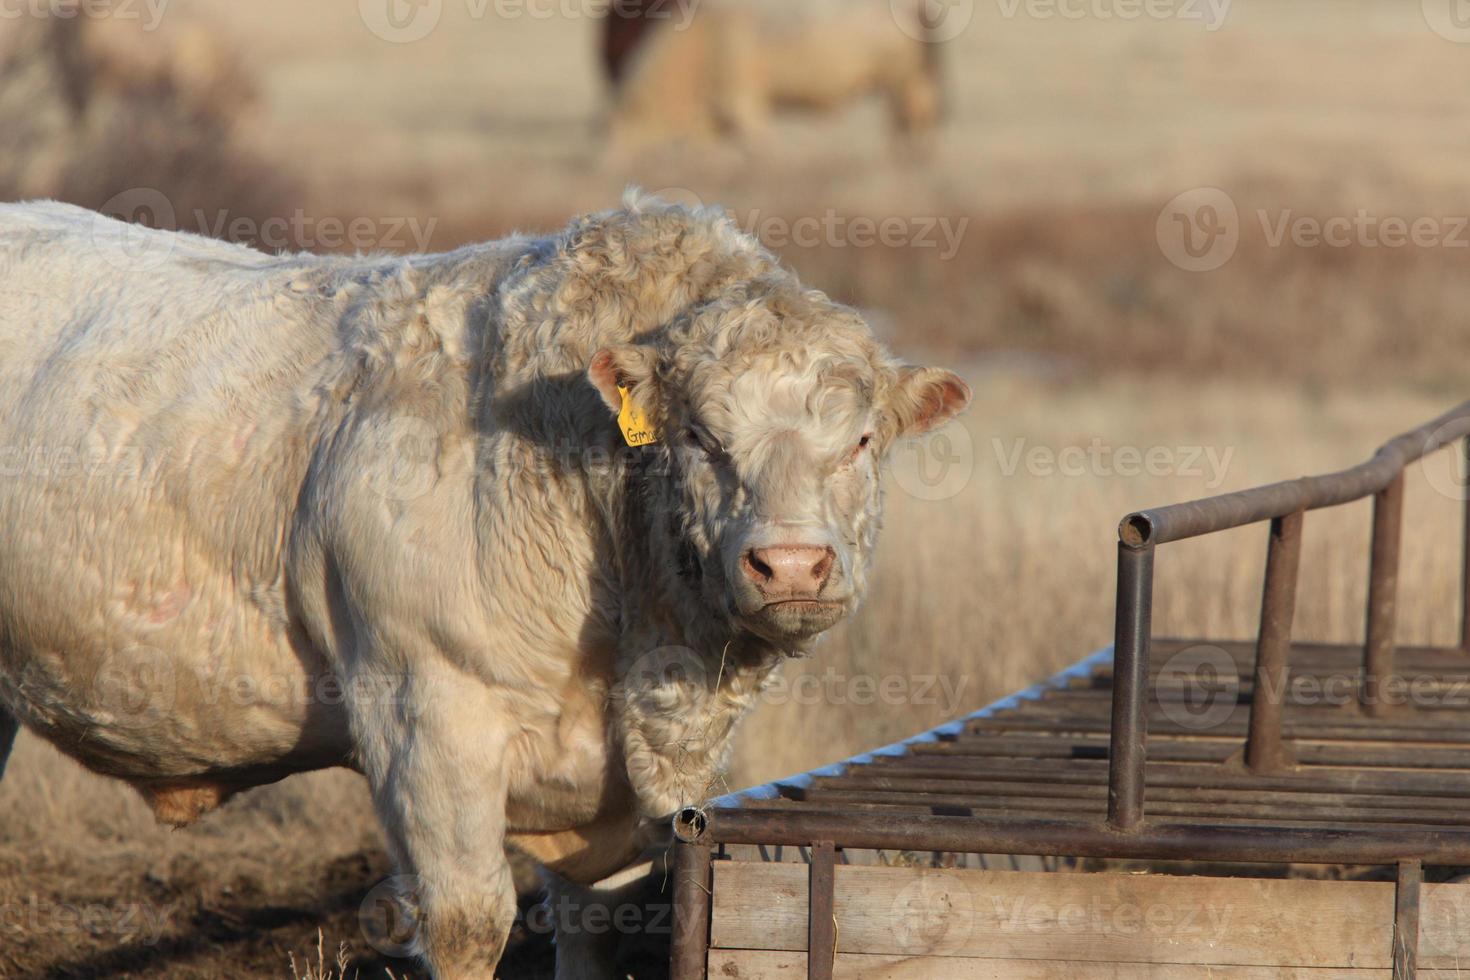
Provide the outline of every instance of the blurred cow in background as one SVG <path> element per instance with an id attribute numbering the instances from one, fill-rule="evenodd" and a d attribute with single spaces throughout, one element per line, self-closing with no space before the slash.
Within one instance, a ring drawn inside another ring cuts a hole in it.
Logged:
<path id="1" fill-rule="evenodd" d="M 704 141 L 729 137 L 749 146 L 766 141 L 772 115 L 782 109 L 835 110 L 865 96 L 876 95 L 888 101 L 896 132 L 909 143 L 921 142 L 939 122 L 941 104 L 940 59 L 936 26 L 926 17 L 924 0 L 903 3 L 881 0 L 612 0 L 603 31 L 603 64 L 613 93 L 609 132 L 616 149 L 633 149 L 665 142 Z"/>

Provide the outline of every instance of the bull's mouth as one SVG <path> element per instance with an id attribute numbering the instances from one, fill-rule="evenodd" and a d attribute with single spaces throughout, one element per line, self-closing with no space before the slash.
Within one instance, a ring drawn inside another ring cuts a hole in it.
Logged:
<path id="1" fill-rule="evenodd" d="M 767 603 L 746 618 L 753 630 L 774 640 L 785 641 L 808 639 L 828 630 L 843 618 L 850 604 L 844 600 L 808 598 L 788 598 Z"/>

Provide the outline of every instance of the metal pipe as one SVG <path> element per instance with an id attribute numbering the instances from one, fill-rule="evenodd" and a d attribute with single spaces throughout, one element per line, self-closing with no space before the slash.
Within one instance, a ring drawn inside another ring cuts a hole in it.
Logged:
<path id="1" fill-rule="evenodd" d="M 1395 911 L 1392 948 L 1393 980 L 1415 980 L 1419 939 L 1420 897 L 1422 877 L 1422 863 L 1418 860 L 1407 860 L 1398 862 L 1395 895 Z"/>
<path id="2" fill-rule="evenodd" d="M 835 887 L 835 846 L 830 840 L 815 842 L 811 848 L 809 869 L 808 938 L 808 980 L 832 980 L 836 950 Z"/>
<path id="3" fill-rule="evenodd" d="M 1368 595 L 1366 634 L 1360 702 L 1366 714 L 1376 718 L 1385 716 L 1390 707 L 1383 690 L 1383 682 L 1393 674 L 1397 589 L 1399 572 L 1404 478 L 1402 472 L 1375 495 Z"/>
<path id="4" fill-rule="evenodd" d="M 1127 832 L 1137 828 L 1143 820 L 1147 727 L 1148 672 L 1154 547 L 1134 548 L 1120 541 L 1118 548 L 1117 587 L 1109 773 L 1108 821 L 1114 829 Z"/>
<path id="5" fill-rule="evenodd" d="M 824 810 L 808 805 L 784 809 L 746 808 L 710 810 L 700 841 L 727 844 L 799 845 L 812 840 L 832 840 L 841 848 L 875 848 L 968 853 L 1044 855 L 1174 861 L 1213 861 L 1243 863 L 1392 864 L 1415 858 L 1426 864 L 1470 864 L 1470 832 L 1449 830 L 1413 831 L 1354 829 L 1327 829 L 1149 823 L 1130 833 L 1121 833 L 1104 824 L 946 816 L 918 813 L 895 814 L 844 809 Z"/>
<path id="6" fill-rule="evenodd" d="M 1450 443 L 1470 435 L 1470 401 L 1414 430 L 1403 434 L 1381 447 L 1369 461 L 1353 468 L 1329 474 L 1298 479 L 1204 499 L 1140 511 L 1128 516 L 1120 527 L 1120 539 L 1137 547 L 1170 542 L 1280 517 L 1298 511 L 1306 511 L 1343 504 L 1382 491 L 1409 464 Z"/>
<path id="7" fill-rule="evenodd" d="M 1282 716 L 1286 699 L 1287 665 L 1296 597 L 1304 515 L 1301 511 L 1273 519 L 1271 523 L 1254 672 L 1254 688 L 1250 705 L 1246 762 L 1248 768 L 1255 773 L 1278 773 L 1293 764 L 1282 740 Z"/>
<path id="8" fill-rule="evenodd" d="M 1461 462 L 1463 475 L 1461 489 L 1464 499 L 1464 517 L 1462 557 L 1462 614 L 1460 646 L 1463 651 L 1470 652 L 1470 437 L 1466 438 L 1463 447 L 1463 458 Z"/>
<path id="9" fill-rule="evenodd" d="M 681 839 L 675 841 L 674 894 L 674 929 L 671 947 L 670 980 L 703 980 L 707 975 L 711 902 L 712 843 L 705 841 L 692 842 Z M 702 834 L 707 824 L 701 820 L 697 830 Z"/>

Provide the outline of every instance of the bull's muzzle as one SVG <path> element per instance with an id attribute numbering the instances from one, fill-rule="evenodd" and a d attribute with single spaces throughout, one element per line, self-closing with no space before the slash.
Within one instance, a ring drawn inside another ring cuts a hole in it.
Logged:
<path id="1" fill-rule="evenodd" d="M 737 604 L 743 617 L 755 631 L 779 640 L 808 638 L 829 629 L 841 619 L 850 605 L 840 560 L 836 551 L 828 545 L 784 542 L 748 547 L 738 557 Z"/>
<path id="2" fill-rule="evenodd" d="M 746 580 L 750 582 L 767 602 L 816 600 L 827 583 L 836 560 L 833 548 L 807 545 L 782 545 L 748 550 L 741 557 L 741 570 Z"/>

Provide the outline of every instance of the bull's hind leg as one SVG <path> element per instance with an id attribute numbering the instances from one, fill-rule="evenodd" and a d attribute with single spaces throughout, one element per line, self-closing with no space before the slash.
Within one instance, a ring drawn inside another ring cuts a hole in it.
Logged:
<path id="1" fill-rule="evenodd" d="M 460 677 L 451 677 L 436 685 L 427 669 L 414 677 L 412 688 L 353 681 L 351 709 L 365 774 L 399 871 L 398 890 L 414 927 L 413 946 L 429 965 L 436 980 L 491 980 L 515 919 L 516 894 L 505 852 L 505 737 L 494 725 L 495 712 L 487 712 L 482 693 Z"/>
<path id="2" fill-rule="evenodd" d="M 3 778 L 8 758 L 11 752 L 19 730 L 18 720 L 4 707 L 0 705 L 0 778 Z"/>

